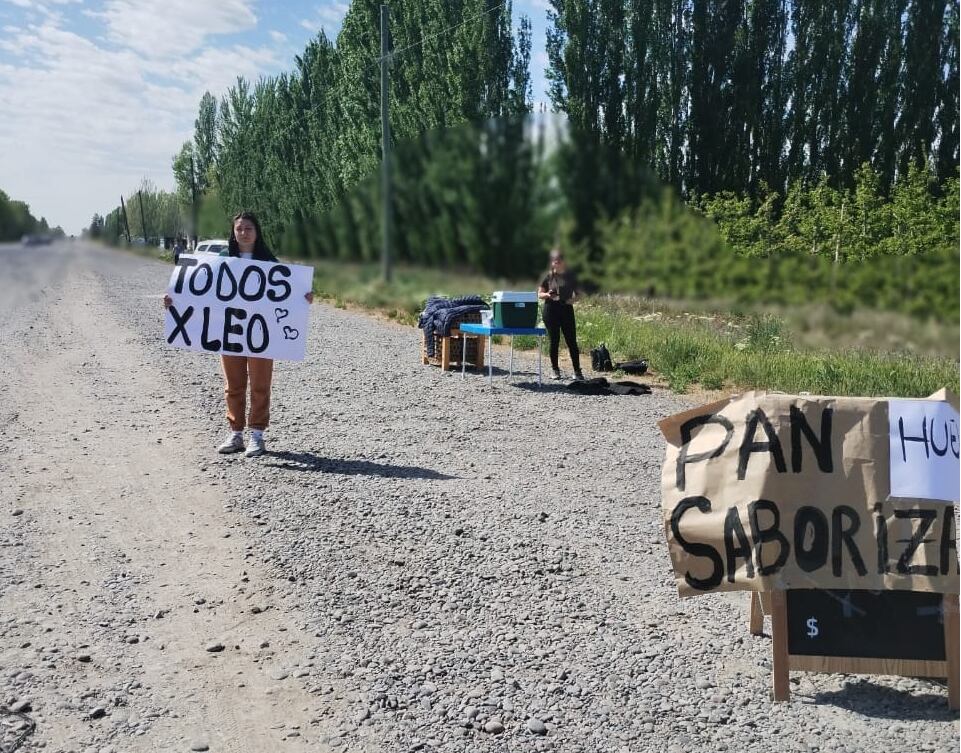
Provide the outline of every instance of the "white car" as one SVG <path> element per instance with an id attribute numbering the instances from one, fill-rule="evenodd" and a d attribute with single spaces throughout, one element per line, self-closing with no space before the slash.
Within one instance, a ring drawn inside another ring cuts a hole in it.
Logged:
<path id="1" fill-rule="evenodd" d="M 193 253 L 198 254 L 205 254 L 203 253 L 218 255 L 228 248 L 228 240 L 205 240 L 199 242 Z"/>

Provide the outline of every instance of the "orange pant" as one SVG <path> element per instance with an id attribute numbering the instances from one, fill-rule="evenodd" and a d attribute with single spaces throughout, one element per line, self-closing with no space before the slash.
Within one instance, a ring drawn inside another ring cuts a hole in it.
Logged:
<path id="1" fill-rule="evenodd" d="M 232 431 L 241 431 L 245 428 L 246 396 L 248 381 L 250 386 L 250 409 L 247 424 L 252 429 L 265 430 L 269 423 L 269 410 L 273 360 L 251 357 L 222 355 L 221 359 L 225 382 L 226 416 Z"/>

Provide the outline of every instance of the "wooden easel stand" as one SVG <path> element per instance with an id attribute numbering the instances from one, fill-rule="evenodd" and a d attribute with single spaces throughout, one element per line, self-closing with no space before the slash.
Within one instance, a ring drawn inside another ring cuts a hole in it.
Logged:
<path id="1" fill-rule="evenodd" d="M 788 620 L 786 592 L 781 589 L 765 593 L 751 592 L 750 633 L 756 636 L 763 634 L 764 613 L 771 615 L 773 690 L 774 702 L 786 702 L 790 700 L 789 671 L 802 671 L 828 673 L 893 675 L 899 676 L 946 678 L 949 708 L 958 711 L 961 698 L 959 691 L 959 598 L 957 594 L 945 594 L 943 598 L 945 661 L 826 656 L 791 655 L 788 650 Z"/>

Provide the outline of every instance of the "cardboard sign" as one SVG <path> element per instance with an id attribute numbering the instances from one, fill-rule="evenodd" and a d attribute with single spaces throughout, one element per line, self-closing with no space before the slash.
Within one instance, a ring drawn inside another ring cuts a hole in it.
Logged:
<path id="1" fill-rule="evenodd" d="M 749 393 L 670 417 L 659 424 L 668 443 L 662 478 L 662 504 L 669 549 L 680 595 L 687 596 L 716 591 L 809 589 L 813 588 L 957 592 L 959 581 L 953 506 L 922 499 L 891 499 L 888 406 L 886 400 Z"/>
<path id="2" fill-rule="evenodd" d="M 927 400 L 890 400 L 889 404 L 890 478 L 890 493 L 892 497 L 937 500 L 958 503 L 961 486 L 961 466 L 959 462 L 959 412 L 947 403 Z"/>
<path id="3" fill-rule="evenodd" d="M 304 296 L 312 290 L 313 269 L 305 266 L 247 260 L 241 258 L 182 254 L 171 275 L 167 292 L 173 300 L 165 315 L 165 336 L 167 343 L 175 347 L 203 352 L 297 361 L 304 359 L 308 322 L 309 305 Z"/>

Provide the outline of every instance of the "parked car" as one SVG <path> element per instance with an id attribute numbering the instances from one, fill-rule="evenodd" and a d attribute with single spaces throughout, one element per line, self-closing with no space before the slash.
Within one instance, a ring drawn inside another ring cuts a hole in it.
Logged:
<path id="1" fill-rule="evenodd" d="M 208 240 L 200 241 L 193 253 L 200 254 L 204 253 L 218 255 L 228 247 L 228 241 L 220 239 L 218 240 Z"/>

